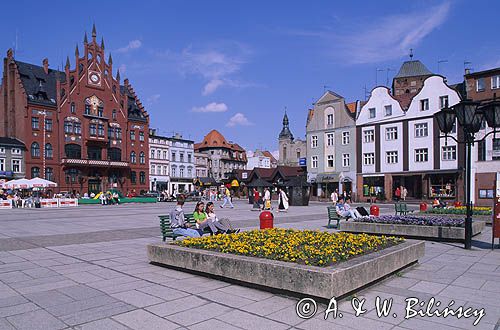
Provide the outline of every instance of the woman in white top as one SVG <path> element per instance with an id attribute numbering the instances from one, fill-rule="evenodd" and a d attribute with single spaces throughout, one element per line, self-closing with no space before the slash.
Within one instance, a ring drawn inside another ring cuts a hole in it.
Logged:
<path id="1" fill-rule="evenodd" d="M 279 203 L 278 209 L 279 213 L 281 211 L 287 212 L 287 211 L 289 207 L 289 199 L 285 191 L 280 188 L 278 191 L 278 195 Z"/>

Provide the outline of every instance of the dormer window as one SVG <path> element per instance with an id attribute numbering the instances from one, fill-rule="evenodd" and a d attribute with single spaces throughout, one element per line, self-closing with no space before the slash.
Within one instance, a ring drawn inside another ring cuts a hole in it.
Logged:
<path id="1" fill-rule="evenodd" d="M 369 108 L 369 118 L 371 119 L 376 117 L 376 108 Z"/>

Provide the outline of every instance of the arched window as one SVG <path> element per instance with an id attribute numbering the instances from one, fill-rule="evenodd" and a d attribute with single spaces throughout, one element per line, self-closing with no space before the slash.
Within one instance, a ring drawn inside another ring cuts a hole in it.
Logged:
<path id="1" fill-rule="evenodd" d="M 141 151 L 139 157 L 139 163 L 141 164 L 145 164 L 145 156 L 144 152 Z"/>
<path id="2" fill-rule="evenodd" d="M 53 149 L 51 144 L 49 143 L 48 142 L 45 146 L 45 157 L 48 158 L 53 158 Z"/>
<path id="3" fill-rule="evenodd" d="M 179 169 L 179 177 L 184 177 L 184 166 L 180 166 Z"/>
<path id="4" fill-rule="evenodd" d="M 75 113 L 76 111 L 76 106 L 74 102 L 72 102 L 70 107 L 71 113 Z"/>
<path id="5" fill-rule="evenodd" d="M 81 146 L 77 144 L 66 144 L 65 147 L 65 154 L 66 158 L 73 159 L 81 159 Z"/>
<path id="6" fill-rule="evenodd" d="M 31 178 L 41 177 L 40 176 L 40 168 L 38 167 L 32 167 L 31 170 Z"/>
<path id="7" fill-rule="evenodd" d="M 39 158 L 40 156 L 40 147 L 38 143 L 37 142 L 33 142 L 31 146 L 31 156 L 34 158 Z"/>
<path id="8" fill-rule="evenodd" d="M 192 177 L 192 168 L 190 167 L 188 167 L 187 174 L 189 178 Z"/>
<path id="9" fill-rule="evenodd" d="M 136 184 L 136 176 L 137 176 L 135 171 L 132 171 L 131 174 L 131 178 L 130 176 L 131 182 L 132 184 Z"/>
<path id="10" fill-rule="evenodd" d="M 45 170 L 45 179 L 51 181 L 55 180 L 54 179 L 54 173 L 52 168 L 51 167 L 47 167 Z"/>
<path id="11" fill-rule="evenodd" d="M 116 111 L 117 110 L 113 109 L 112 114 L 112 119 L 116 119 L 117 115 L 116 117 Z"/>
<path id="12" fill-rule="evenodd" d="M 109 148 L 108 151 L 108 160 L 113 161 L 121 161 L 121 149 L 119 148 Z"/>
<path id="13" fill-rule="evenodd" d="M 175 165 L 171 167 L 171 175 L 172 177 L 176 177 L 177 175 L 177 168 Z"/>
<path id="14" fill-rule="evenodd" d="M 130 154 L 130 162 L 133 164 L 137 163 L 136 162 L 136 154 L 133 150 Z"/>
<path id="15" fill-rule="evenodd" d="M 157 150 L 157 159 L 161 159 L 161 150 Z"/>
<path id="16" fill-rule="evenodd" d="M 140 184 L 145 184 L 146 179 L 145 172 L 141 171 L 140 173 L 140 177 L 139 181 L 140 179 Z"/>

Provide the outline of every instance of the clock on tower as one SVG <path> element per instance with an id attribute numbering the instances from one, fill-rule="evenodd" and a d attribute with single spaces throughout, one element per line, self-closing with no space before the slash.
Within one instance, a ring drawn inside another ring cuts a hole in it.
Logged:
<path id="1" fill-rule="evenodd" d="M 101 77 L 99 72 L 93 71 L 89 71 L 88 78 L 88 83 L 92 85 L 95 85 L 100 86 L 101 84 Z"/>

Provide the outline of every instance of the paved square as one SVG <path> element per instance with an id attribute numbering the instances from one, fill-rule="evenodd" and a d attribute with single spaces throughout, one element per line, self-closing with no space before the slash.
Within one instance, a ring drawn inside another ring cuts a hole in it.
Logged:
<path id="1" fill-rule="evenodd" d="M 325 302 L 319 304 L 317 315 L 305 321 L 296 315 L 295 306 L 299 299 L 151 265 L 147 261 L 145 244 L 161 241 L 157 215 L 168 213 L 171 203 L 159 203 L 152 205 L 84 206 L 73 209 L 0 210 L 0 329 L 173 329 L 178 328 L 201 329 L 363 329 L 471 329 L 474 318 L 417 317 L 405 320 L 405 299 L 412 296 L 426 301 L 433 297 L 444 306 L 462 306 L 485 310 L 485 315 L 476 329 L 495 329 L 500 327 L 500 249 L 490 251 L 491 227 L 487 227 L 481 235 L 474 238 L 474 249 L 466 252 L 461 244 L 426 242 L 426 253 L 419 264 L 404 270 L 356 294 L 357 299 L 365 299 L 366 314 L 356 317 L 349 299 L 339 302 L 338 307 L 344 317 L 324 320 Z M 291 207 L 288 213 L 275 214 L 275 227 L 326 230 L 326 203 L 312 203 L 307 207 Z M 258 228 L 258 212 L 251 211 L 251 205 L 243 201 L 236 201 L 236 209 L 218 209 L 219 216 L 229 217 L 240 229 Z M 376 297 L 395 299 L 392 311 L 398 315 L 378 318 L 375 307 Z M 393 205 L 381 205 L 381 213 L 393 213 Z M 195 206 L 191 202 L 184 207 L 189 213 Z"/>

